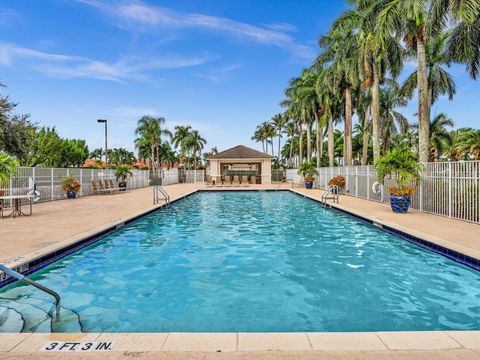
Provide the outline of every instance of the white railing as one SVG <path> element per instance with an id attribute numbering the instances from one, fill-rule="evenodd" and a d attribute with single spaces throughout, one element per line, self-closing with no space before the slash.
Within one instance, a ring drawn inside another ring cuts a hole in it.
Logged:
<path id="1" fill-rule="evenodd" d="M 422 175 L 423 179 L 417 187 L 416 192 L 412 199 L 411 207 L 421 211 L 480 224 L 480 161 L 463 161 L 459 162 L 441 162 L 427 163 Z M 377 179 L 373 166 L 364 166 L 328 167 L 320 168 L 316 181 L 319 188 L 326 188 L 327 181 L 336 175 L 344 175 L 346 183 L 342 193 L 352 196 L 374 201 L 385 202 L 389 201 L 388 187 L 394 186 L 394 179 L 390 178 L 385 179 L 384 191 L 376 195 L 372 190 L 372 185 Z M 301 183 L 301 178 L 297 173 L 297 169 L 287 170 L 287 179 L 292 179 L 296 183 Z"/>
<path id="2" fill-rule="evenodd" d="M 31 191 L 31 182 L 35 184 L 36 190 L 40 192 L 40 202 L 57 200 L 66 198 L 66 194 L 62 187 L 62 182 L 68 175 L 80 182 L 81 186 L 77 196 L 86 196 L 94 194 L 91 182 L 93 181 L 115 179 L 115 169 L 100 169 L 66 168 L 26 167 L 18 167 L 15 175 L 11 176 L 7 184 L 0 184 L 0 190 L 6 195 L 24 195 Z M 164 170 L 144 170 L 132 169 L 132 176 L 127 179 L 129 189 L 133 189 L 145 187 L 153 185 L 166 185 L 177 184 L 180 182 L 178 169 Z M 183 182 L 192 183 L 200 183 L 204 182 L 204 170 L 186 170 Z M 11 206 L 8 200 L 3 206 Z"/>

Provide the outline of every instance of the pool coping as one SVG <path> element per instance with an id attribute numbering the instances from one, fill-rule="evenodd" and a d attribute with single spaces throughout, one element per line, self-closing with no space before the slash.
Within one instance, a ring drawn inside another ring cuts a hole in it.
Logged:
<path id="1" fill-rule="evenodd" d="M 480 349 L 480 331 L 406 331 L 402 332 L 330 332 L 240 333 L 107 333 L 22 333 L 18 334 L 6 333 L 0 334 L 0 353 L 14 354 L 29 353 L 46 354 L 45 347 L 53 342 L 57 343 L 57 350 L 61 344 L 84 344 L 91 341 L 96 347 L 100 343 L 111 343 L 110 350 L 105 352 L 140 353 L 147 352 L 204 352 L 208 353 L 231 352 L 247 352 L 254 353 L 272 351 L 310 353 L 315 351 L 324 352 L 390 353 L 402 351 L 435 351 L 446 352 L 456 350 L 473 350 L 478 356 Z M 68 348 L 62 352 L 67 356 L 73 353 Z M 91 351 L 93 356 L 101 351 Z"/>

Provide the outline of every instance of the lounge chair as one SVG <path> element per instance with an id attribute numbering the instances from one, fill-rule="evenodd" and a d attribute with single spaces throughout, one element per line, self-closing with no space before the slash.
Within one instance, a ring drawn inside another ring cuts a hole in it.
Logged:
<path id="1" fill-rule="evenodd" d="M 112 179 L 108 179 L 110 180 L 106 180 L 105 182 L 108 182 L 109 186 L 109 188 L 113 190 L 115 192 L 122 192 L 122 188 L 119 187 L 117 183 L 117 185 L 114 184 Z M 125 187 L 124 189 L 126 189 Z"/>
<path id="2" fill-rule="evenodd" d="M 103 194 L 106 192 L 96 183 L 98 182 L 93 180 L 91 181 L 92 189 L 94 194 Z"/>
<path id="3" fill-rule="evenodd" d="M 252 185 L 256 185 L 257 184 L 256 177 L 256 176 L 251 176 L 251 181 Z"/>
<path id="4" fill-rule="evenodd" d="M 215 186 L 223 186 L 223 184 L 222 177 L 220 176 L 216 176 L 215 181 Z"/>
<path id="5" fill-rule="evenodd" d="M 240 186 L 239 176 L 233 176 L 233 180 L 232 185 L 235 186 Z"/>
<path id="6" fill-rule="evenodd" d="M 225 176 L 225 180 L 224 182 L 225 186 L 231 186 L 232 184 L 232 177 L 230 176 Z"/>
<path id="7" fill-rule="evenodd" d="M 107 184 L 107 181 L 100 180 L 98 181 L 99 187 L 105 194 L 111 194 L 115 191 L 112 189 L 111 190 Z"/>
<path id="8" fill-rule="evenodd" d="M 247 187 L 249 186 L 248 177 L 249 176 L 242 176 L 241 178 L 241 182 L 242 186 Z"/>
<path id="9" fill-rule="evenodd" d="M 207 186 L 213 186 L 213 184 L 212 177 L 208 175 L 206 177 L 206 182 Z"/>

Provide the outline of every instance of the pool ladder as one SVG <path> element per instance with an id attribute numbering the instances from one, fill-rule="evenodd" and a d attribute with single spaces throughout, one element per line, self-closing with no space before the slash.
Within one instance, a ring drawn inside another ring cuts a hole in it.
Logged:
<path id="1" fill-rule="evenodd" d="M 324 206 L 326 206 L 327 203 L 327 199 L 333 199 L 333 202 L 338 204 L 339 202 L 339 189 L 337 185 L 332 185 L 328 186 L 323 194 L 321 199 Z M 329 197 L 329 195 L 330 194 L 333 196 Z"/>
<path id="2" fill-rule="evenodd" d="M 170 204 L 170 197 L 168 193 L 160 186 L 154 186 L 153 189 L 153 203 L 154 205 L 159 204 L 159 203 L 162 198 L 165 200 L 165 203 L 168 207 Z"/>
<path id="3" fill-rule="evenodd" d="M 284 179 L 286 180 L 282 180 L 280 184 L 277 186 L 276 191 L 278 191 L 282 184 L 286 183 L 291 182 L 292 186 L 292 190 L 294 187 L 294 183 L 292 179 Z"/>
<path id="4" fill-rule="evenodd" d="M 22 274 L 15 271 L 7 267 L 0 263 L 0 271 L 4 272 L 5 274 L 14 278 L 18 280 L 23 281 L 29 285 L 33 286 L 38 289 L 50 295 L 55 298 L 56 312 L 56 320 L 58 321 L 60 319 L 60 315 L 61 305 L 60 307 L 61 299 L 59 294 L 52 290 L 28 278 Z"/>

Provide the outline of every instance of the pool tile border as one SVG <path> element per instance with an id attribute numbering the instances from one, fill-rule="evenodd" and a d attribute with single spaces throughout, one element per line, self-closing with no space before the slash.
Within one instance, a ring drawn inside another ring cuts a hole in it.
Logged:
<path id="1" fill-rule="evenodd" d="M 431 251 L 476 270 L 480 272 L 480 259 L 477 259 L 459 252 L 420 238 L 403 231 L 394 228 L 388 225 L 386 225 L 359 215 L 344 209 L 337 207 L 333 204 L 328 204 L 327 202 L 326 207 L 331 210 L 337 211 L 367 223 L 385 232 L 389 233 L 418 246 Z M 306 199 L 314 201 L 323 205 L 322 201 L 312 197 L 293 191 L 291 192 Z"/>

